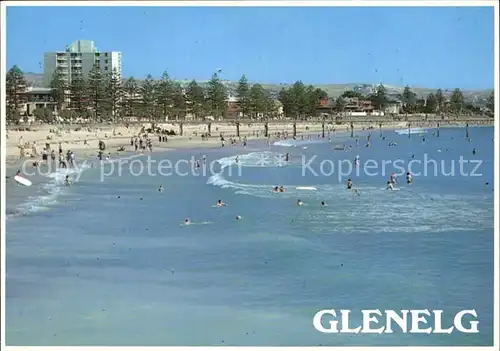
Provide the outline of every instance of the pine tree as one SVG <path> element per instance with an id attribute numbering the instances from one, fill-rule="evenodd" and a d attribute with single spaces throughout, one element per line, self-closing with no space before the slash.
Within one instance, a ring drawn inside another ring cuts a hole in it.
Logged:
<path id="1" fill-rule="evenodd" d="M 193 114 L 195 118 L 205 117 L 206 109 L 205 93 L 202 87 L 194 80 L 188 84 L 186 91 L 186 98 L 189 105 L 191 113 Z"/>
<path id="2" fill-rule="evenodd" d="M 140 88 L 140 92 L 142 96 L 142 114 L 150 120 L 154 120 L 155 115 L 156 111 L 156 84 L 154 80 L 151 75 L 148 75 Z"/>
<path id="3" fill-rule="evenodd" d="M 112 117 L 113 121 L 116 121 L 121 115 L 123 99 L 124 97 L 122 80 L 121 76 L 116 68 L 111 71 L 106 78 L 106 107 Z"/>
<path id="4" fill-rule="evenodd" d="M 451 101 L 451 105 L 452 109 L 456 114 L 460 114 L 462 112 L 464 104 L 464 98 L 463 94 L 460 89 L 456 88 L 453 92 L 450 99 Z"/>
<path id="5" fill-rule="evenodd" d="M 444 112 L 445 99 L 443 93 L 441 89 L 438 89 L 436 92 L 435 96 L 436 98 L 437 112 L 440 113 Z"/>
<path id="6" fill-rule="evenodd" d="M 291 115 L 297 118 L 306 114 L 307 110 L 307 98 L 305 93 L 306 89 L 304 85 L 301 81 L 296 81 L 290 89 L 290 101 Z"/>
<path id="7" fill-rule="evenodd" d="M 25 95 L 27 84 L 23 71 L 15 64 L 6 74 L 6 114 L 8 122 L 12 122 L 19 123 L 21 109 L 26 101 L 26 95 Z"/>
<path id="8" fill-rule="evenodd" d="M 278 101 L 282 104 L 283 108 L 283 112 L 285 117 L 287 116 L 291 116 L 292 107 L 291 106 L 291 97 L 290 90 L 288 89 L 282 88 L 279 93 L 278 96 Z"/>
<path id="9" fill-rule="evenodd" d="M 185 118 L 186 112 L 186 97 L 182 88 L 180 84 L 176 83 L 173 83 L 172 88 L 172 103 L 173 111 L 177 119 L 181 118 Z"/>
<path id="10" fill-rule="evenodd" d="M 493 90 L 488 97 L 487 102 L 487 107 L 493 114 L 495 110 L 495 93 Z"/>
<path id="11" fill-rule="evenodd" d="M 258 118 L 258 114 L 265 112 L 267 100 L 266 92 L 263 87 L 259 84 L 255 84 L 250 88 L 249 99 L 249 110 L 254 118 Z"/>
<path id="12" fill-rule="evenodd" d="M 125 81 L 123 88 L 124 95 L 125 115 L 130 117 L 131 116 L 137 116 L 137 97 L 140 90 L 138 86 L 137 82 L 134 77 L 131 77 Z"/>
<path id="13" fill-rule="evenodd" d="M 376 89 L 375 93 L 370 97 L 373 104 L 381 111 L 385 110 L 384 109 L 387 105 L 388 101 L 386 89 L 381 83 Z"/>
<path id="14" fill-rule="evenodd" d="M 227 106 L 226 102 L 227 96 L 226 88 L 225 87 L 220 80 L 217 74 L 218 73 L 214 73 L 211 79 L 208 84 L 208 99 L 212 113 L 215 118 L 218 118 L 225 114 Z"/>
<path id="15" fill-rule="evenodd" d="M 79 114 L 83 117 L 87 117 L 88 111 L 88 92 L 86 88 L 86 83 L 81 75 L 77 75 L 72 78 L 70 86 L 70 107 Z"/>
<path id="16" fill-rule="evenodd" d="M 409 86 L 406 86 L 402 94 L 402 101 L 404 105 L 405 110 L 408 114 L 408 112 L 414 111 L 415 106 L 417 99 L 417 95 L 413 92 L 411 90 Z"/>
<path id="17" fill-rule="evenodd" d="M 429 93 L 427 97 L 425 107 L 425 112 L 428 113 L 435 113 L 437 109 L 437 102 L 436 95 L 432 93 Z"/>
<path id="18" fill-rule="evenodd" d="M 69 87 L 68 81 L 65 79 L 65 75 L 63 74 L 62 67 L 58 66 L 53 75 L 52 79 L 50 83 L 50 87 L 52 90 L 52 95 L 57 106 L 58 111 L 62 111 L 64 104 L 65 106 L 68 91 Z"/>
<path id="19" fill-rule="evenodd" d="M 164 118 L 168 117 L 172 113 L 173 101 L 173 83 L 170 78 L 166 70 L 162 75 L 161 79 L 157 82 L 155 91 L 156 97 L 156 101 L 159 109 Z"/>
<path id="20" fill-rule="evenodd" d="M 242 110 L 243 116 L 244 118 L 246 116 L 250 109 L 250 91 L 248 81 L 245 75 L 243 75 L 240 80 L 237 88 L 236 93 L 238 98 L 239 106 L 240 106 Z"/>
<path id="21" fill-rule="evenodd" d="M 89 73 L 87 84 L 88 95 L 89 103 L 93 110 L 94 116 L 94 120 L 97 122 L 103 122 L 103 115 L 105 104 L 106 97 L 105 86 L 105 81 L 103 73 L 99 66 L 96 63 Z"/>

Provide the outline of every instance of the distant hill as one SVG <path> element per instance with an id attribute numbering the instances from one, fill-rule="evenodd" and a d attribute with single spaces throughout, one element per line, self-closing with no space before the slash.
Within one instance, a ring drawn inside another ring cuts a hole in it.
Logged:
<path id="1" fill-rule="evenodd" d="M 316 85 L 314 86 L 326 91 L 329 97 L 335 98 L 339 96 L 344 92 L 348 90 L 356 90 L 366 94 L 370 93 L 375 87 L 375 85 L 369 84 L 361 84 L 350 83 L 346 84 L 338 84 Z M 492 90 L 486 90 L 470 91 L 462 90 L 466 101 L 472 103 L 479 105 L 485 105 Z M 25 76 L 29 84 L 35 87 L 43 87 L 43 74 L 28 72 Z M 412 91 L 416 93 L 418 97 L 424 97 L 431 93 L 436 91 L 435 89 L 421 88 L 415 88 L 411 87 Z M 286 87 L 289 85 L 271 84 L 267 84 L 261 83 L 263 87 L 275 93 L 281 90 L 282 87 Z M 238 83 L 237 81 L 223 81 L 224 84 L 232 94 L 235 94 Z M 389 94 L 399 94 L 403 92 L 404 87 L 389 86 L 385 85 Z M 186 80 L 178 81 L 181 85 L 185 86 L 190 82 Z M 452 91 L 443 90 L 444 95 L 451 95 Z M 204 85 L 209 81 L 197 81 L 200 85 Z"/>

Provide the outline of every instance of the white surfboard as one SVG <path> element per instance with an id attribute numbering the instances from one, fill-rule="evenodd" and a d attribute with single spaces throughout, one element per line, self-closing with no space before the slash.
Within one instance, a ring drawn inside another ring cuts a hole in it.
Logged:
<path id="1" fill-rule="evenodd" d="M 23 177 L 16 175 L 14 178 L 14 180 L 21 184 L 25 186 L 31 186 L 32 184 L 33 183 L 29 180 Z"/>
<path id="2" fill-rule="evenodd" d="M 306 186 L 300 186 L 295 188 L 297 189 L 295 190 L 318 190 L 314 187 Z"/>

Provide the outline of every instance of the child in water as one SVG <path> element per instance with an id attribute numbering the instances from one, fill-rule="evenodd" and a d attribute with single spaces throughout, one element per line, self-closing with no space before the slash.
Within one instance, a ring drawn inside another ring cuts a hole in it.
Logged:
<path id="1" fill-rule="evenodd" d="M 223 200 L 218 200 L 216 206 L 218 207 L 222 207 L 227 205 L 221 201 Z"/>

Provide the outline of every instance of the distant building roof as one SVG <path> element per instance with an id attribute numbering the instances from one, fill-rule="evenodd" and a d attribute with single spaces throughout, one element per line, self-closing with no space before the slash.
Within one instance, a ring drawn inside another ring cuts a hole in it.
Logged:
<path id="1" fill-rule="evenodd" d="M 33 94 L 47 94 L 51 93 L 53 89 L 51 88 L 32 87 L 31 87 L 29 87 L 26 89 L 26 93 Z"/>

